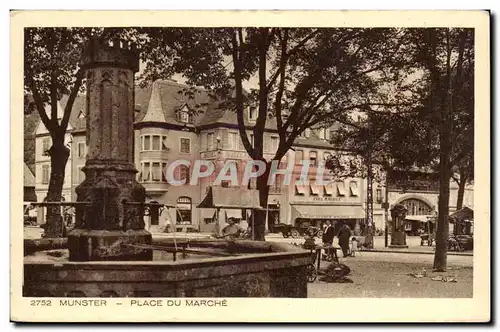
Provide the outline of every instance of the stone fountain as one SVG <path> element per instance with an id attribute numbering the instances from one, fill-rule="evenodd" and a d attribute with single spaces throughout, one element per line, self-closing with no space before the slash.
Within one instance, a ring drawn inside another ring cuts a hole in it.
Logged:
<path id="1" fill-rule="evenodd" d="M 76 226 L 68 235 L 67 241 L 59 241 L 58 250 L 50 250 L 50 239 L 43 245 L 25 239 L 25 250 L 23 296 L 62 297 L 307 297 L 307 268 L 311 261 L 311 254 L 294 246 L 267 242 L 210 240 L 184 241 L 166 239 L 153 241 L 151 234 L 144 229 L 143 215 L 148 206 L 145 202 L 145 190 L 135 179 L 136 170 L 133 164 L 134 77 L 139 68 L 139 52 L 134 46 L 122 41 L 116 41 L 104 44 L 95 40 L 87 46 L 80 65 L 87 73 L 87 137 L 88 153 L 84 170 L 86 178 L 76 190 L 77 200 L 75 204 Z M 165 252 L 174 254 L 181 253 L 183 259 L 171 259 Z"/>

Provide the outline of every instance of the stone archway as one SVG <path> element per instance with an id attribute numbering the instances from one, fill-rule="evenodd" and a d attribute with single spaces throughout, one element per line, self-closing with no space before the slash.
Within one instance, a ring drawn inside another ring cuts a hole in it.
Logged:
<path id="1" fill-rule="evenodd" d="M 418 198 L 407 198 L 403 200 L 398 203 L 402 205 L 407 209 L 407 215 L 431 215 L 434 209 L 433 208 L 431 204 L 429 204 L 423 200 Z"/>
<path id="2" fill-rule="evenodd" d="M 430 208 L 431 211 L 434 211 L 436 207 L 428 198 L 419 195 L 411 194 L 409 195 L 405 195 L 399 198 L 398 199 L 394 204 L 394 205 L 399 204 L 405 205 L 404 202 L 418 201 Z M 412 215 L 411 211 L 409 210 L 407 214 Z"/>

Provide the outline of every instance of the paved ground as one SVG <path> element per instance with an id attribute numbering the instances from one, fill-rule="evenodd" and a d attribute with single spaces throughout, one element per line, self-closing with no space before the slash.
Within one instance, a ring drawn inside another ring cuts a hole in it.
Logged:
<path id="1" fill-rule="evenodd" d="M 351 274 L 348 276 L 354 283 L 327 283 L 317 280 L 313 283 L 308 283 L 308 297 L 315 298 L 336 298 L 340 297 L 353 298 L 363 297 L 388 298 L 467 298 L 473 297 L 473 270 L 467 261 L 465 265 L 452 263 L 451 258 L 466 258 L 472 261 L 472 257 L 465 257 L 461 256 L 449 257 L 449 270 L 445 273 L 432 273 L 432 264 L 428 258 L 432 255 L 422 255 L 418 257 L 414 254 L 398 254 L 375 253 L 376 261 L 361 257 L 349 258 L 345 262 L 351 269 Z M 437 276 L 456 277 L 457 283 L 450 282 L 436 281 L 430 279 Z M 425 268 L 428 276 L 420 278 L 414 278 L 407 273 L 420 272 Z M 420 263 L 400 261 L 410 261 L 421 259 Z"/>

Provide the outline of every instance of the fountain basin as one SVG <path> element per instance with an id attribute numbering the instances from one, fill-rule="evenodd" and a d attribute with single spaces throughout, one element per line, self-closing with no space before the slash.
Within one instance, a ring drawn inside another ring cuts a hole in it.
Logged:
<path id="1" fill-rule="evenodd" d="M 228 253 L 225 257 L 196 256 L 188 254 L 184 259 L 179 253 L 176 261 L 166 259 L 165 253 L 154 253 L 153 261 L 109 261 L 71 262 L 67 259 L 64 249 L 59 249 L 60 254 L 56 255 L 50 250 L 33 251 L 25 258 L 23 295 L 29 297 L 278 297 L 301 298 L 307 297 L 307 283 L 306 268 L 311 262 L 311 256 L 309 252 L 292 245 L 279 243 L 252 241 L 192 240 L 188 242 L 190 248 L 203 248 Z M 173 243 L 172 239 L 159 239 L 152 244 L 168 246 Z M 187 244 L 177 240 L 175 245 L 180 246 Z"/>

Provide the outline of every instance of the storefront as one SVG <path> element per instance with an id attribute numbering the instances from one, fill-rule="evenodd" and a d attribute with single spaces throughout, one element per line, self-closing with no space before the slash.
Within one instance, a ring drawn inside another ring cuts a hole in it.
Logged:
<path id="1" fill-rule="evenodd" d="M 201 202 L 197 207 L 201 210 L 202 219 L 203 221 L 200 226 L 200 232 L 206 232 L 217 233 L 226 225 L 229 218 L 235 218 L 241 227 L 245 228 L 252 223 L 253 216 L 252 211 L 258 209 L 262 209 L 259 205 L 259 198 L 257 190 L 252 190 L 236 188 L 208 187 L 207 193 Z"/>
<path id="2" fill-rule="evenodd" d="M 291 209 L 291 216 L 292 224 L 298 226 L 311 226 L 322 227 L 325 221 L 329 220 L 337 233 L 342 223 L 346 223 L 353 231 L 358 227 L 362 231 L 365 225 L 365 211 L 361 205 L 344 205 L 316 204 L 309 203 L 307 204 L 294 202 L 296 203 L 290 203 Z"/>
<path id="3" fill-rule="evenodd" d="M 465 207 L 460 210 L 455 212 L 449 216 L 450 223 L 453 224 L 453 233 L 456 235 L 473 235 L 474 215 L 473 210 L 467 207 Z"/>

